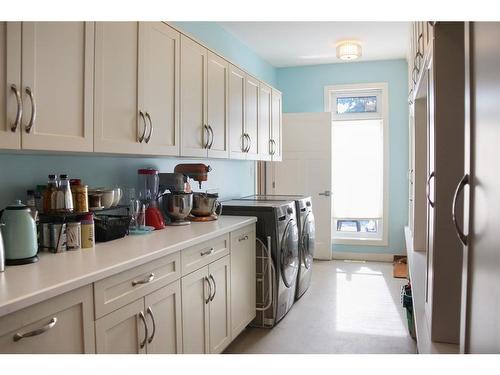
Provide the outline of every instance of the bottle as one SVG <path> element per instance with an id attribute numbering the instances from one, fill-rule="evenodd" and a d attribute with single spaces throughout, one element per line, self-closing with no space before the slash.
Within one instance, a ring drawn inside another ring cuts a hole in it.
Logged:
<path id="1" fill-rule="evenodd" d="M 47 177 L 49 178 L 47 186 L 43 193 L 43 212 L 46 213 L 53 211 L 55 208 L 55 196 L 57 192 L 58 188 L 58 182 L 55 174 L 51 174 Z"/>
<path id="2" fill-rule="evenodd" d="M 73 212 L 73 199 L 71 191 L 70 184 L 67 174 L 60 174 L 60 183 L 57 191 L 56 200 L 56 210 L 62 212 Z"/>
<path id="3" fill-rule="evenodd" d="M 94 247 L 95 239 L 94 225 L 94 221 L 93 214 L 86 214 L 81 220 L 81 248 L 90 248 Z"/>

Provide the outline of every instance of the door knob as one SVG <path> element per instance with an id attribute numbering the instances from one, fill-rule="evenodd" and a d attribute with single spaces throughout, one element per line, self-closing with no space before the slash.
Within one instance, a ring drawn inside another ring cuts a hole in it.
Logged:
<path id="1" fill-rule="evenodd" d="M 320 196 L 324 196 L 329 197 L 331 196 L 332 192 L 328 190 L 323 191 L 325 192 L 319 193 Z"/>

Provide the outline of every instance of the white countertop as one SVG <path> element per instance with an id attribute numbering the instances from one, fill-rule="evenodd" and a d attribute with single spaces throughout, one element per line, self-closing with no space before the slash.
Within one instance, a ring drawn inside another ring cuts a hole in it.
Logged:
<path id="1" fill-rule="evenodd" d="M 256 217 L 221 216 L 218 221 L 193 223 L 187 226 L 168 226 L 167 228 L 144 235 L 129 236 L 109 242 L 96 244 L 95 248 L 64 252 L 55 254 L 49 253 L 39 253 L 39 259 L 37 263 L 19 266 L 7 266 L 5 272 L 0 272 L 0 316 L 2 316 L 58 295 L 126 270 L 235 230 L 256 222 Z"/>
<path id="2" fill-rule="evenodd" d="M 408 260 L 409 272 L 412 288 L 412 294 L 414 317 L 416 328 L 418 350 L 420 354 L 458 354 L 459 350 L 459 346 L 455 344 L 440 343 L 431 341 L 429 328 L 425 314 L 424 298 L 425 288 L 426 262 L 426 253 L 422 251 L 414 251 L 412 244 L 412 235 L 409 228 L 405 226 L 405 236 Z"/>

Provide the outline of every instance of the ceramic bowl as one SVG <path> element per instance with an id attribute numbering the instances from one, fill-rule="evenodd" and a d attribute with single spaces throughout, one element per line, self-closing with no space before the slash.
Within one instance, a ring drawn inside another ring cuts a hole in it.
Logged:
<path id="1" fill-rule="evenodd" d="M 116 187 L 113 189 L 114 193 L 114 198 L 112 206 L 116 206 L 119 204 L 122 197 L 122 190 L 120 187 Z"/>
<path id="2" fill-rule="evenodd" d="M 114 190 L 103 190 L 102 193 L 101 199 L 101 203 L 104 207 L 105 208 L 109 208 L 113 205 L 115 197 L 114 196 L 115 193 Z"/>

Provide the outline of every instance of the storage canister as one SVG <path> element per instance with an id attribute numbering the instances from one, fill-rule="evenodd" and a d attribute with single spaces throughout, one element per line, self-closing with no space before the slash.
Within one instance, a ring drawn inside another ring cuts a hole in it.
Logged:
<path id="1" fill-rule="evenodd" d="M 81 223 L 81 248 L 91 248 L 94 246 L 95 240 L 94 227 L 94 223 L 93 214 L 87 214 L 82 218 Z"/>
<path id="2" fill-rule="evenodd" d="M 76 212 L 85 213 L 89 211 L 88 200 L 88 186 L 86 185 L 73 185 L 71 186 L 72 196 L 73 194 L 74 212 Z"/>

